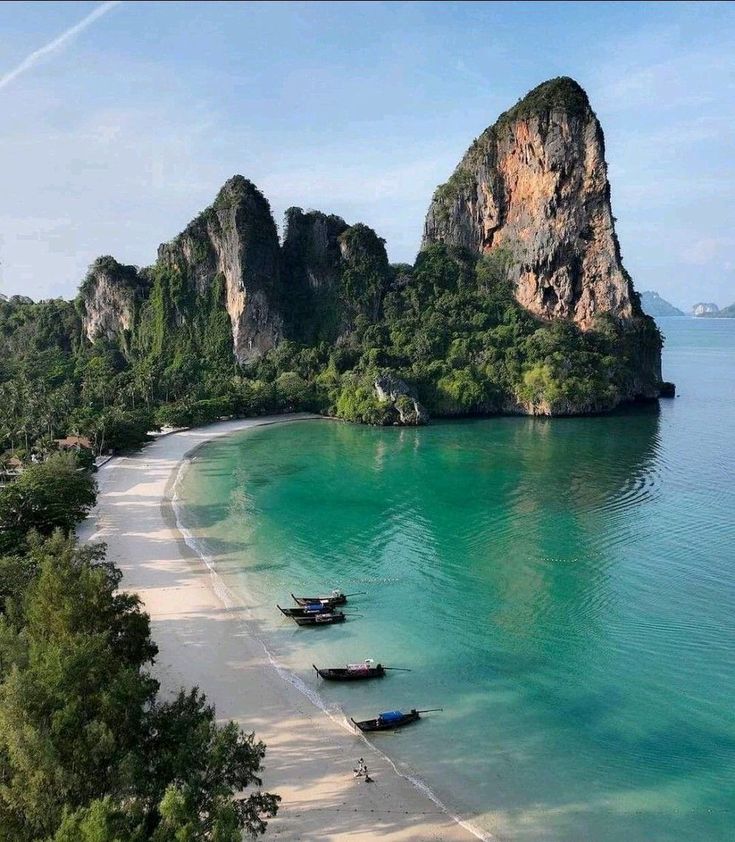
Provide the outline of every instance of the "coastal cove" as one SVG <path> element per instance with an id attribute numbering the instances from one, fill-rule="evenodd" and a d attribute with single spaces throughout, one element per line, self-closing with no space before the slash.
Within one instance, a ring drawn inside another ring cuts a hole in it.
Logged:
<path id="1" fill-rule="evenodd" d="M 389 759 L 333 722 L 293 685 L 287 672 L 276 669 L 241 601 L 187 545 L 177 527 L 172 504 L 173 488 L 186 459 L 211 440 L 265 425 L 283 425 L 290 421 L 314 423 L 308 415 L 237 420 L 162 436 L 138 454 L 113 459 L 98 472 L 98 505 L 77 533 L 82 542 L 106 542 L 108 558 L 123 570 L 123 588 L 138 594 L 151 618 L 152 632 L 160 649 L 154 672 L 165 693 L 175 694 L 181 686 L 199 685 L 216 706 L 219 720 L 234 719 L 245 729 L 252 729 L 268 746 L 262 785 L 282 796 L 278 817 L 269 823 L 268 837 L 287 840 L 360 839 L 465 841 L 484 836 L 463 827 L 413 782 L 398 775 Z M 352 768 L 358 755 L 366 756 L 377 783 L 372 787 L 359 786 L 352 778 Z"/>
<path id="2" fill-rule="evenodd" d="M 672 403 L 629 410 L 602 418 L 548 420 L 508 418 L 435 424 L 424 430 L 377 429 L 325 422 L 266 428 L 227 438 L 200 450 L 179 486 L 180 516 L 194 544 L 249 607 L 248 615 L 272 654 L 294 682 L 339 720 L 392 707 L 446 707 L 408 732 L 378 742 L 404 773 L 420 778 L 451 809 L 500 839 L 550 839 L 602 839 L 668 838 L 675 834 L 725 840 L 729 823 L 723 782 L 735 780 L 732 728 L 727 725 L 732 636 L 728 603 L 715 602 L 714 592 L 732 593 L 731 492 L 724 483 L 722 440 L 708 434 L 706 422 L 718 400 L 727 403 L 720 425 L 729 423 L 735 334 L 729 327 L 674 320 L 661 323 L 668 340 L 667 360 L 684 395 Z M 322 591 L 334 585 L 365 593 L 347 607 L 358 614 L 342 626 L 315 632 L 299 630 L 278 615 L 274 603 L 289 604 L 289 590 Z M 310 665 L 336 666 L 365 657 L 414 670 L 359 687 L 325 685 L 316 679 Z"/>
<path id="3" fill-rule="evenodd" d="M 446 707 L 399 736 L 372 740 L 407 776 L 418 776 L 449 808 L 495 839 L 560 839 L 595 839 L 693 837 L 725 840 L 730 819 L 723 800 L 734 779 L 732 730 L 724 713 L 733 690 L 731 602 L 713 600 L 713 592 L 732 595 L 731 491 L 724 486 L 726 436 L 708 435 L 707 421 L 718 406 L 719 427 L 732 423 L 735 333 L 727 322 L 664 321 L 668 363 L 683 395 L 674 402 L 599 418 L 554 420 L 510 418 L 436 424 L 422 430 L 376 429 L 316 420 L 237 431 L 281 418 L 229 423 L 163 438 L 133 457 L 116 459 L 101 472 L 96 538 L 108 541 L 110 558 L 124 569 L 124 586 L 142 594 L 160 650 L 157 672 L 168 689 L 195 682 L 207 690 L 221 717 L 234 717 L 269 744 L 264 784 L 285 796 L 281 813 L 268 832 L 275 838 L 472 839 L 385 761 L 339 725 L 343 713 L 365 715 L 395 706 Z M 339 628 L 299 631 L 276 613 L 292 588 L 322 589 L 334 586 L 369 592 L 349 605 L 361 614 Z M 332 666 L 370 656 L 413 670 L 358 689 L 320 686 L 309 665 Z M 178 537 L 164 489 L 173 494 L 176 477 L 177 510 L 188 541 L 218 570 L 216 578 Z M 350 780 L 352 764 L 361 753 L 367 757 L 378 784 L 373 791 Z M 193 457 L 188 470 L 178 473 L 186 453 Z M 331 721 L 312 702 L 328 707 Z"/>
<path id="4" fill-rule="evenodd" d="M 735 6 L 726 4 L 292 3 L 21 3 L 2 5 L 8 41 L 0 87 L 9 114 L 0 251 L 0 842 L 735 842 L 735 292 L 731 259 L 732 106 Z"/>

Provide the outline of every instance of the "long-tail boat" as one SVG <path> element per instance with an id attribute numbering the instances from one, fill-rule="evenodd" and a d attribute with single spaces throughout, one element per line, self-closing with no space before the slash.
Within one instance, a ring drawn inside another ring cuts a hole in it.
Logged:
<path id="1" fill-rule="evenodd" d="M 278 609 L 286 616 L 294 618 L 299 617 L 311 616 L 317 614 L 328 614 L 333 612 L 335 608 L 319 603 L 313 603 L 303 606 L 292 608 L 284 608 L 277 604 Z"/>
<path id="2" fill-rule="evenodd" d="M 346 604 L 348 597 L 360 595 L 365 592 L 345 594 L 339 589 L 334 589 L 330 595 L 310 597 L 297 596 L 292 593 L 291 595 L 296 604 L 303 606 L 315 603 L 319 603 L 331 606 L 342 605 Z"/>
<path id="3" fill-rule="evenodd" d="M 350 664 L 342 668 L 318 668 L 315 664 L 311 664 L 320 677 L 326 680 L 333 681 L 353 681 L 384 677 L 385 675 L 385 668 L 379 663 L 375 665 L 373 659 L 368 659 L 362 663 Z"/>
<path id="4" fill-rule="evenodd" d="M 420 714 L 435 711 L 439 711 L 444 709 L 435 709 L 419 710 L 413 709 L 407 713 L 403 713 L 400 711 L 389 711 L 379 714 L 376 718 L 362 721 L 351 720 L 358 729 L 364 732 L 371 732 L 396 729 L 417 721 L 420 719 Z"/>
<path id="5" fill-rule="evenodd" d="M 292 616 L 292 619 L 300 626 L 317 626 L 344 622 L 346 618 L 342 612 L 336 611 L 326 613 L 314 613 L 301 616 Z"/>

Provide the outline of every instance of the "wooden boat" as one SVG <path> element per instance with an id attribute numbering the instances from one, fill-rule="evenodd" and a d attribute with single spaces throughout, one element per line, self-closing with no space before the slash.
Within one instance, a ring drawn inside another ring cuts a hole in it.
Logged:
<path id="1" fill-rule="evenodd" d="M 346 604 L 348 596 L 355 596 L 361 593 L 345 594 L 340 590 L 334 589 L 330 595 L 326 596 L 306 597 L 302 597 L 291 594 L 294 601 L 299 605 L 304 606 L 308 604 L 317 603 L 333 606 Z"/>
<path id="2" fill-rule="evenodd" d="M 428 712 L 441 710 L 443 709 L 435 709 L 419 710 L 413 709 L 407 713 L 403 713 L 400 711 L 390 711 L 379 714 L 377 718 L 361 721 L 351 720 L 358 729 L 364 732 L 371 732 L 396 729 L 417 721 L 420 719 L 420 714 Z"/>
<path id="3" fill-rule="evenodd" d="M 326 680 L 335 681 L 353 681 L 384 677 L 385 675 L 385 668 L 380 664 L 374 665 L 373 660 L 368 660 L 363 663 L 357 664 L 350 664 L 342 668 L 324 668 L 320 669 L 316 665 L 312 665 L 315 670 L 320 677 Z"/>
<path id="4" fill-rule="evenodd" d="M 311 616 L 315 614 L 323 614 L 332 613 L 334 610 L 332 606 L 324 605 L 320 603 L 312 603 L 302 607 L 292 608 L 283 608 L 277 604 L 278 609 L 286 616 L 294 618 L 299 617 Z"/>
<path id="5" fill-rule="evenodd" d="M 344 622 L 346 618 L 342 612 L 336 611 L 326 613 L 314 613 L 302 616 L 292 616 L 292 619 L 300 626 L 315 626 L 338 623 Z"/>

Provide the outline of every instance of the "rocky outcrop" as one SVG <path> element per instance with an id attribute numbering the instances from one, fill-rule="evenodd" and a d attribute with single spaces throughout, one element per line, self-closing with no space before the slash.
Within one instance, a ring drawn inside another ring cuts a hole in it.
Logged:
<path id="1" fill-rule="evenodd" d="M 113 341 L 125 338 L 133 330 L 139 306 L 147 294 L 148 286 L 145 276 L 140 274 L 136 267 L 119 264 L 112 256 L 99 257 L 91 266 L 81 286 L 78 300 L 83 332 L 89 342 L 93 342 L 99 339 Z"/>
<path id="2" fill-rule="evenodd" d="M 374 389 L 378 400 L 382 403 L 391 403 L 397 415 L 397 423 L 404 426 L 415 426 L 427 424 L 429 420 L 429 414 L 418 400 L 416 391 L 404 381 L 388 371 L 379 375 L 374 382 Z"/>
<path id="3" fill-rule="evenodd" d="M 178 272 L 201 296 L 216 276 L 222 275 L 225 286 L 225 305 L 231 322 L 234 354 L 239 363 L 250 362 L 277 344 L 283 336 L 283 322 L 278 308 L 280 292 L 280 248 L 277 231 L 268 202 L 252 183 L 241 176 L 235 176 L 224 185 L 212 206 L 207 209 L 171 242 L 159 246 L 158 267 Z"/>
<path id="4" fill-rule="evenodd" d="M 340 249 L 344 265 L 341 282 L 343 299 L 347 305 L 347 317 L 350 322 L 358 315 L 362 315 L 371 321 L 377 321 L 380 317 L 383 300 L 390 283 L 391 274 L 384 241 L 372 228 L 358 222 L 339 235 Z"/>
<path id="5" fill-rule="evenodd" d="M 474 142 L 446 184 L 436 190 L 425 221 L 423 246 L 442 241 L 482 253 L 505 252 L 518 302 L 541 318 L 570 318 L 584 330 L 593 326 L 596 314 L 607 313 L 626 320 L 636 313 L 636 303 L 622 266 L 612 213 L 602 130 L 581 86 L 565 76 L 542 84 L 501 117 Z"/>

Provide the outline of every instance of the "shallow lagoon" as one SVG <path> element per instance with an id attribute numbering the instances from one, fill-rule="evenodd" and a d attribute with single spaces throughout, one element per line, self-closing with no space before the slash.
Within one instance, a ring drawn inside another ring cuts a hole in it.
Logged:
<path id="1" fill-rule="evenodd" d="M 330 709 L 360 718 L 394 707 L 445 707 L 409 730 L 373 738 L 404 770 L 421 777 L 448 807 L 502 838 L 580 840 L 731 839 L 735 830 L 735 724 L 731 713 L 735 689 L 735 489 L 731 469 L 735 440 L 735 321 L 670 319 L 659 322 L 668 338 L 664 376 L 677 382 L 680 398 L 651 407 L 593 419 L 499 419 L 435 424 L 422 430 L 374 429 L 318 420 L 258 429 L 210 444 L 198 454 L 179 487 L 182 521 L 248 607 L 250 617 L 275 657 L 321 696 Z M 350 601 L 350 622 L 318 630 L 301 629 L 279 616 L 274 603 L 290 604 L 289 591 L 321 592 L 334 586 L 367 593 Z M 310 664 L 335 666 L 368 657 L 413 670 L 352 687 L 319 683 Z"/>

